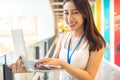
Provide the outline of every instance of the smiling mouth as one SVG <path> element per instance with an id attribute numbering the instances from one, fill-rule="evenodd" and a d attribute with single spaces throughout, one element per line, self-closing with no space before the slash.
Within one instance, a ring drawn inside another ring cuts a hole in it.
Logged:
<path id="1" fill-rule="evenodd" d="M 67 24 L 71 27 L 74 27 L 77 23 L 78 22 L 74 22 L 73 23 L 69 23 Z"/>

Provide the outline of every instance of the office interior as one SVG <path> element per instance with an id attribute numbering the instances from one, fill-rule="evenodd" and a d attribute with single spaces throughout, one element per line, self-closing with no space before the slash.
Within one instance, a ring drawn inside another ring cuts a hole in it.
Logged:
<path id="1" fill-rule="evenodd" d="M 27 51 L 27 56 L 29 60 L 34 60 L 38 59 L 43 58 L 49 53 L 48 57 L 52 57 L 56 44 L 57 41 L 59 37 L 62 33 L 66 33 L 69 32 L 69 31 L 66 25 L 64 24 L 63 19 L 63 10 L 62 8 L 63 0 L 0 0 L 0 80 L 34 80 L 36 79 L 33 79 L 37 72 L 22 73 L 18 73 L 12 74 L 11 70 L 7 68 L 7 65 L 9 65 L 15 62 L 19 55 L 15 51 L 11 34 L 11 30 L 13 30 L 22 29 L 24 36 L 25 43 Z M 106 42 L 107 45 L 104 51 L 104 54 L 103 59 L 101 63 L 100 69 L 99 76 L 97 76 L 97 80 L 120 80 L 120 36 L 119 38 L 120 30 L 120 10 L 119 6 L 120 0 L 89 0 L 94 18 L 97 28 L 104 38 Z M 49 75 L 52 73 L 40 73 L 40 75 L 36 80 L 54 80 L 51 78 L 57 75 L 52 74 L 52 77 Z"/>

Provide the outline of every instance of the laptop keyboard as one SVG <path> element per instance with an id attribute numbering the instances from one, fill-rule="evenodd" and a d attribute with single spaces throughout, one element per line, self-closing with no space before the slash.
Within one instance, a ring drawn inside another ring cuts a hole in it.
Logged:
<path id="1" fill-rule="evenodd" d="M 38 66 L 34 67 L 40 70 L 49 70 L 51 69 L 47 67 L 42 65 L 43 66 L 40 65 L 36 65 Z"/>
<path id="2" fill-rule="evenodd" d="M 50 67 L 49 67 L 42 65 L 43 66 L 39 65 L 38 64 L 35 68 L 33 65 L 34 65 L 35 61 L 30 61 L 30 65 L 33 66 L 33 68 L 37 70 L 50 70 Z"/>
<path id="3" fill-rule="evenodd" d="M 32 69 L 37 70 L 52 70 L 59 69 L 63 69 L 59 66 L 55 66 L 49 65 L 38 65 L 35 67 L 34 68 L 34 63 L 37 61 L 30 61 L 30 65 Z"/>

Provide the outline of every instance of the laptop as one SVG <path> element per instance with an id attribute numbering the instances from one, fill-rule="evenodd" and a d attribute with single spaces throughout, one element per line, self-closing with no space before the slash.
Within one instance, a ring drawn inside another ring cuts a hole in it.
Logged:
<path id="1" fill-rule="evenodd" d="M 34 63 L 38 60 L 29 61 L 27 57 L 27 53 L 25 44 L 24 37 L 22 29 L 15 29 L 17 30 L 12 30 L 11 33 L 12 33 L 12 37 L 13 41 L 14 49 L 16 51 L 16 55 L 17 53 L 19 57 L 20 55 L 22 58 L 23 63 L 25 67 L 27 70 L 28 71 L 37 71 L 44 72 L 48 72 L 52 70 L 58 70 L 62 68 L 59 66 L 52 66 L 48 65 L 42 66 L 38 65 L 35 67 L 34 68 Z"/>

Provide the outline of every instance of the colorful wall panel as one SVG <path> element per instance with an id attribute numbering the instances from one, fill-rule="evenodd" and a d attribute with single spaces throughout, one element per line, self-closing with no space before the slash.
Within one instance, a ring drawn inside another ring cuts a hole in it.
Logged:
<path id="1" fill-rule="evenodd" d="M 104 38 L 106 42 L 106 47 L 104 51 L 104 58 L 109 61 L 110 61 L 110 0 L 103 0 L 103 5 L 104 11 L 103 9 L 104 14 L 103 18 L 104 16 L 103 20 L 104 18 L 104 22 L 103 25 L 104 23 L 103 27 L 104 33 Z"/>
<path id="2" fill-rule="evenodd" d="M 91 4 L 91 7 L 93 15 L 94 17 L 95 11 L 95 5 L 93 4 Z"/>
<path id="3" fill-rule="evenodd" d="M 114 45 L 115 49 L 114 47 L 115 51 L 115 65 L 116 63 L 119 67 L 120 65 L 120 0 L 114 0 L 114 33 L 115 31 L 114 35 L 115 33 L 114 38 L 115 39 L 114 42 L 115 40 Z"/>
<path id="4" fill-rule="evenodd" d="M 96 25 L 98 30 L 101 34 L 103 34 L 105 40 L 107 45 L 104 51 L 104 58 L 108 61 L 110 61 L 111 56 L 110 58 L 111 54 L 110 56 L 110 0 L 96 0 L 95 2 L 91 4 L 91 7 L 95 22 Z"/>
<path id="5" fill-rule="evenodd" d="M 96 0 L 96 11 L 95 9 L 96 13 L 95 11 L 96 15 L 96 19 L 95 22 L 96 20 L 96 25 L 99 32 L 101 32 L 101 0 Z"/>

